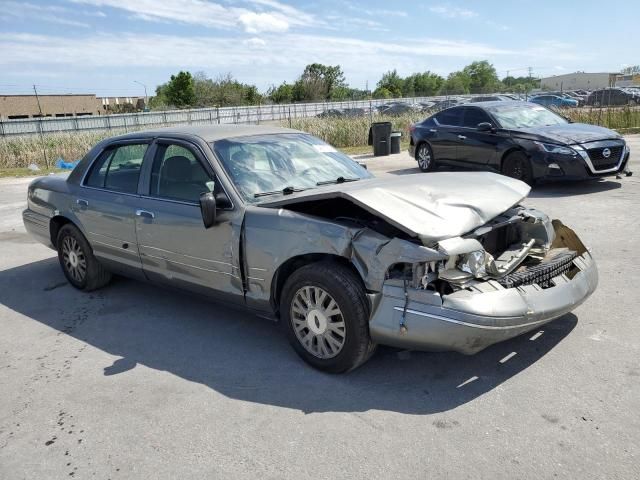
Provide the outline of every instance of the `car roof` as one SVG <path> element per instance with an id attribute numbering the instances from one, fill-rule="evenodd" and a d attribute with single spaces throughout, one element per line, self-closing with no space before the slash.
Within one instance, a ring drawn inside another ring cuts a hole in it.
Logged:
<path id="1" fill-rule="evenodd" d="M 471 108 L 475 107 L 476 108 L 485 108 L 493 106 L 505 106 L 515 104 L 521 105 L 525 102 L 518 100 L 505 100 L 503 101 L 495 101 L 475 102 L 472 104 L 467 103 L 450 107 L 453 108 L 458 108 L 462 107 Z"/>
<path id="2" fill-rule="evenodd" d="M 279 134 L 286 133 L 305 133 L 297 130 L 281 127 L 266 125 L 248 125 L 226 124 L 218 125 L 206 125 L 196 126 L 192 125 L 182 126 L 175 126 L 139 131 L 119 136 L 114 138 L 120 139 L 150 137 L 155 137 L 174 134 L 198 136 L 207 142 L 211 142 L 227 138 L 257 135 Z"/>

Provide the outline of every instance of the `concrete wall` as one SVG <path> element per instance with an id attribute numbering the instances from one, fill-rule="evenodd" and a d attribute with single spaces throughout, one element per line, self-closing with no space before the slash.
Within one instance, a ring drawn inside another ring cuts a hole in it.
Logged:
<path id="1" fill-rule="evenodd" d="M 58 117 L 78 115 L 97 115 L 101 113 L 102 106 L 94 94 L 79 94 L 77 95 L 39 95 L 37 100 L 35 95 L 14 95 L 0 96 L 0 118 L 6 119 L 11 118 L 19 118 L 22 116 L 29 118 L 37 117 L 41 114 L 37 103 L 39 101 L 43 116 Z"/>
<path id="2" fill-rule="evenodd" d="M 591 90 L 613 86 L 615 82 L 615 74 L 605 73 L 587 73 L 577 72 L 563 75 L 541 78 L 541 88 L 553 90 L 571 90 L 580 89 Z"/>
<path id="3" fill-rule="evenodd" d="M 144 97 L 97 97 L 93 94 L 72 94 L 68 95 L 38 95 L 43 117 L 56 117 L 98 115 L 114 112 L 124 113 L 142 110 L 145 106 Z M 35 95 L 0 95 L 0 119 L 31 118 L 40 118 L 38 103 Z"/>

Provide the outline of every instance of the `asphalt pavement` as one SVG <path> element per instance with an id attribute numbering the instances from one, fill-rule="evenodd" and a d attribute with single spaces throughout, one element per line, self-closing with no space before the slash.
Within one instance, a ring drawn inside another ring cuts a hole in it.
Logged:
<path id="1" fill-rule="evenodd" d="M 639 319 L 640 179 L 635 177 L 579 183 L 560 183 L 534 188 L 527 202 L 574 228 L 599 262 L 600 284 L 594 295 L 575 311 L 531 333 L 497 345 L 471 357 L 453 353 L 423 353 L 381 348 L 367 364 L 352 373 L 337 376 L 320 373 L 305 365 L 290 348 L 276 324 L 187 294 L 120 278 L 106 288 L 86 295 L 67 285 L 53 251 L 30 240 L 20 222 L 28 179 L 0 179 L 0 479 L 98 478 L 109 479 L 296 478 L 373 478 L 640 479 L 640 323 Z M 419 174 L 415 162 L 405 153 L 382 159 L 363 158 L 376 175 Z M 640 136 L 631 136 L 632 169 L 639 164 Z"/>

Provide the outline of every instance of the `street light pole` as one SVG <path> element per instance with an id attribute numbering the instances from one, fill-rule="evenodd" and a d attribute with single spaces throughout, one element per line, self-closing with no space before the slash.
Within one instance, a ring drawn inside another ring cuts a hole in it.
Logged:
<path id="1" fill-rule="evenodd" d="M 134 80 L 133 82 L 142 86 L 143 86 L 145 94 L 145 108 L 148 108 L 148 102 L 147 87 L 146 85 L 138 81 Z"/>

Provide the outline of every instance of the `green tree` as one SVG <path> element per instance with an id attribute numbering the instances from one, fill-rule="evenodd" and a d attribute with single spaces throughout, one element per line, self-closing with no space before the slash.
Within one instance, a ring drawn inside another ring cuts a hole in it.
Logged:
<path id="1" fill-rule="evenodd" d="M 181 71 L 176 75 L 172 75 L 164 90 L 166 98 L 169 104 L 178 108 L 184 108 L 192 106 L 196 103 L 196 98 L 194 88 L 194 80 L 190 72 Z"/>
<path id="2" fill-rule="evenodd" d="M 437 95 L 444 84 L 444 80 L 441 76 L 431 72 L 427 71 L 422 73 L 416 73 L 404 79 L 403 92 L 403 96 L 409 97 L 412 96 L 430 96 Z"/>
<path id="3" fill-rule="evenodd" d="M 442 89 L 442 93 L 449 95 L 462 94 L 466 94 L 470 92 L 469 86 L 470 84 L 470 80 L 467 74 L 462 71 L 458 71 L 450 73 L 446 80 Z"/>
<path id="4" fill-rule="evenodd" d="M 372 96 L 377 99 L 383 99 L 392 98 L 392 93 L 387 88 L 383 87 L 377 87 L 375 91 L 373 92 Z"/>
<path id="5" fill-rule="evenodd" d="M 302 74 L 293 86 L 293 100 L 298 101 L 320 101 L 327 100 L 345 93 L 343 88 L 347 88 L 344 75 L 340 66 L 329 66 L 317 63 L 306 65 Z"/>
<path id="6" fill-rule="evenodd" d="M 500 83 L 495 69 L 492 64 L 485 60 L 481 61 L 475 61 L 465 67 L 462 71 L 469 79 L 469 89 L 471 93 L 492 93 L 498 90 Z"/>
<path id="7" fill-rule="evenodd" d="M 403 93 L 404 80 L 400 77 L 395 69 L 393 71 L 389 71 L 383 74 L 381 80 L 377 83 L 377 87 L 376 91 L 381 91 L 385 90 L 389 92 L 392 97 L 401 97 Z M 378 97 L 381 98 L 389 98 L 387 97 Z M 375 91 L 374 94 L 375 97 Z"/>
<path id="8" fill-rule="evenodd" d="M 267 93 L 268 98 L 274 103 L 280 104 L 281 103 L 291 103 L 293 100 L 293 85 L 288 84 L 287 82 L 283 82 L 279 87 L 271 86 Z"/>

